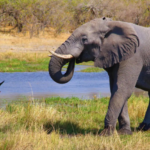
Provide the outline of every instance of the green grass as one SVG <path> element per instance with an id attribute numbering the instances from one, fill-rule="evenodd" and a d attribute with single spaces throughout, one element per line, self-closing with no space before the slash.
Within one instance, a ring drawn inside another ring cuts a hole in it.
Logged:
<path id="1" fill-rule="evenodd" d="M 94 62 L 93 61 L 89 61 L 87 62 L 83 62 L 76 65 L 87 65 L 94 66 Z"/>
<path id="2" fill-rule="evenodd" d="M 5 110 L 0 109 L 0 149 L 6 149 L 10 150 L 21 149 L 44 149 L 48 150 L 55 149 L 59 149 L 63 150 L 68 149 L 72 150 L 77 149 L 89 149 L 87 150 L 96 149 L 122 149 L 126 150 L 149 149 L 149 142 L 150 132 L 137 132 L 136 128 L 143 118 L 149 101 L 147 97 L 139 97 L 131 96 L 131 97 L 128 103 L 129 112 L 131 123 L 132 130 L 134 131 L 132 136 L 120 136 L 115 132 L 114 136 L 108 137 L 100 137 L 99 134 L 104 127 L 104 119 L 108 108 L 109 98 L 102 98 L 100 99 L 95 97 L 93 100 L 81 100 L 78 98 L 73 97 L 71 98 L 62 98 L 60 97 L 43 99 L 38 101 L 34 100 L 34 102 L 28 101 L 22 101 L 8 104 Z M 118 129 L 118 123 L 117 126 Z"/>
<path id="3" fill-rule="evenodd" d="M 104 71 L 104 69 L 96 67 L 91 67 L 81 70 L 81 72 L 100 72 Z"/>
<path id="4" fill-rule="evenodd" d="M 50 59 L 48 58 L 40 58 L 33 60 L 27 61 L 29 60 L 22 60 L 15 58 L 11 59 L 3 60 L 0 61 L 0 72 L 29 72 L 44 71 L 48 71 L 48 66 Z M 89 71 L 87 69 L 87 73 L 88 72 L 92 72 L 91 68 Z M 96 68 L 96 71 L 93 68 L 93 72 L 94 72 L 98 72 Z M 84 64 L 78 64 L 81 65 L 86 65 L 86 63 L 82 63 Z M 69 66 L 65 66 L 62 68 L 66 68 Z M 84 72 L 86 71 L 81 71 Z M 89 64 L 88 62 L 87 64 Z"/>
<path id="5" fill-rule="evenodd" d="M 1 53 L 0 56 L 0 72 L 29 72 L 44 71 L 48 71 L 48 67 L 50 59 L 50 58 L 45 56 L 47 56 L 47 53 L 35 54 L 37 53 L 13 53 L 10 52 L 6 53 Z M 93 65 L 93 62 L 87 62 L 78 64 L 76 65 Z M 62 68 L 66 68 L 69 66 L 67 65 Z"/>
<path id="6" fill-rule="evenodd" d="M 28 72 L 43 71 L 47 71 L 48 69 L 48 67 L 49 59 L 45 58 L 41 58 L 43 59 L 40 59 L 32 61 L 21 60 L 17 59 L 3 60 L 0 61 L 0 72 Z"/>

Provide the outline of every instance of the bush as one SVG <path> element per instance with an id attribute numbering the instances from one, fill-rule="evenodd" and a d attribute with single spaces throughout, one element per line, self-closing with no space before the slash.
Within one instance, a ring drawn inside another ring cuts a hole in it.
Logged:
<path id="1" fill-rule="evenodd" d="M 122 0 L 123 1 L 117 0 L 63 0 L 25 0 L 0 0 L 0 26 L 3 27 L 12 26 L 12 29 L 17 28 L 18 32 L 22 32 L 26 33 L 28 31 L 31 37 L 37 34 L 41 31 L 44 31 L 45 28 L 54 28 L 57 34 L 64 31 L 72 31 L 79 26 L 84 23 L 90 20 L 95 18 L 104 16 L 112 18 L 115 20 L 119 20 L 124 21 L 131 22 L 139 25 L 148 26 L 150 25 L 150 4 L 149 0 L 132 0 L 130 1 Z M 0 31 L 5 31 L 4 29 Z"/>

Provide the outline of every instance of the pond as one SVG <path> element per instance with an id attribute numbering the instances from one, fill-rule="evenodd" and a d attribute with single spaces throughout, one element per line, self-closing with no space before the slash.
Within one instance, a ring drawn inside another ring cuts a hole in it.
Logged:
<path id="1" fill-rule="evenodd" d="M 106 72 L 92 73 L 88 73 L 78 72 L 81 70 L 89 66 L 82 66 L 77 65 L 75 68 L 75 72 L 73 77 L 70 82 L 69 82 L 65 84 L 59 84 L 54 82 L 50 77 L 48 72 L 28 72 L 18 73 L 20 72 L 12 73 L 0 73 L 0 81 L 5 80 L 4 84 L 0 87 L 0 100 L 7 101 L 17 100 L 22 97 L 25 96 L 25 97 L 42 98 L 55 96 L 64 97 L 73 97 L 71 96 L 78 97 L 83 99 L 87 99 L 95 97 L 93 96 L 99 97 L 110 96 L 109 83 L 109 81 L 108 76 Z"/>

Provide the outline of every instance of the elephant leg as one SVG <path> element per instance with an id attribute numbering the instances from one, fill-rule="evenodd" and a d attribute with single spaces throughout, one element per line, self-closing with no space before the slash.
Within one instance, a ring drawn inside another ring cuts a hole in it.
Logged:
<path id="1" fill-rule="evenodd" d="M 116 127 L 116 123 L 120 113 L 121 113 L 121 111 L 123 107 L 124 103 L 126 103 L 126 100 L 128 96 L 129 98 L 132 93 L 132 91 L 131 91 L 127 94 L 128 93 L 124 94 L 123 95 L 123 91 L 121 88 L 120 90 L 116 92 L 112 98 L 110 100 L 108 109 L 105 119 L 105 125 L 104 129 L 101 133 L 100 135 L 108 136 L 109 135 L 113 134 L 114 131 Z"/>
<path id="2" fill-rule="evenodd" d="M 119 125 L 119 129 L 118 133 L 121 134 L 127 134 L 131 135 L 132 133 L 130 126 L 130 121 L 128 111 L 127 101 L 126 99 L 125 103 L 122 108 L 118 118 Z M 113 86 L 115 83 L 116 79 L 113 75 L 112 73 L 113 71 L 113 67 L 110 69 L 105 70 L 107 71 L 109 75 L 110 89 L 111 93 L 113 93 Z M 116 68 L 115 71 L 117 71 Z"/>
<path id="3" fill-rule="evenodd" d="M 139 125 L 138 130 L 145 131 L 150 130 L 150 101 L 149 99 L 149 104 L 144 118 L 143 122 Z M 149 98 L 150 100 L 150 91 L 148 92 Z"/>
<path id="4" fill-rule="evenodd" d="M 107 113 L 105 119 L 105 127 L 103 131 L 102 131 L 100 135 L 108 136 L 109 135 L 113 134 L 114 129 L 115 131 L 117 119 L 119 118 L 123 118 L 127 125 L 123 125 L 123 123 L 120 124 L 120 126 L 125 127 L 130 126 L 129 118 L 128 117 L 128 113 L 126 110 L 127 104 L 127 100 L 131 95 L 133 91 L 137 81 L 139 75 L 141 70 L 141 67 L 137 65 L 132 66 L 133 62 L 129 62 L 131 61 L 127 62 L 124 62 L 119 64 L 117 70 L 116 68 L 111 70 L 111 73 L 110 73 L 114 80 L 112 81 L 114 82 L 112 88 L 111 92 L 111 96 L 109 104 Z M 123 119 L 120 119 L 120 123 L 121 121 Z M 125 109 L 124 107 L 125 105 Z M 121 114 L 121 117 L 120 116 Z"/>
<path id="5" fill-rule="evenodd" d="M 119 129 L 118 133 L 120 134 L 124 134 L 127 135 L 125 134 L 131 135 L 132 133 L 130 126 L 130 120 L 128 112 L 127 100 L 126 100 L 124 105 L 119 115 L 118 119 L 119 125 Z"/>

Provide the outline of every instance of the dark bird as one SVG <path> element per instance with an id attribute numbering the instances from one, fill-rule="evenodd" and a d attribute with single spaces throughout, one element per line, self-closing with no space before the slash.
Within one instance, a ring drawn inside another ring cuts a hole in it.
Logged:
<path id="1" fill-rule="evenodd" d="M 0 84 L 0 87 L 4 82 L 3 80 Z"/>

